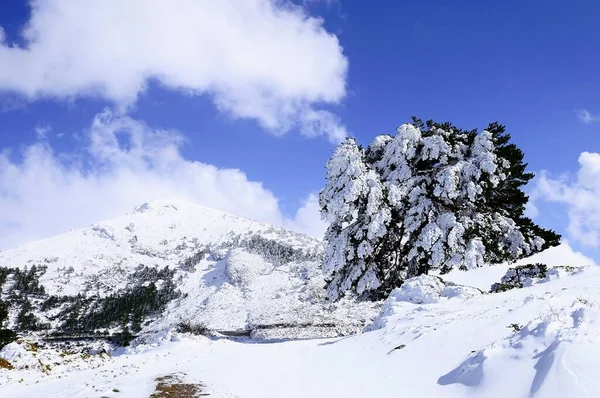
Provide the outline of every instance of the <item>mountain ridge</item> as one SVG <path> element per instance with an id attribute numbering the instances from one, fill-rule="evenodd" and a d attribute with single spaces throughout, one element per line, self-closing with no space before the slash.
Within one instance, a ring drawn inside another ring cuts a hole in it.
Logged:
<path id="1" fill-rule="evenodd" d="M 375 314 L 379 304 L 367 303 L 352 304 L 356 301 L 351 298 L 336 304 L 327 302 L 323 294 L 325 278 L 320 266 L 323 242 L 305 235 L 179 200 L 159 200 L 138 205 L 131 213 L 0 253 L 0 267 L 13 270 L 3 288 L 2 298 L 12 303 L 10 323 L 19 330 L 28 330 L 18 318 L 28 319 L 26 326 L 36 331 L 114 333 L 125 328 L 138 332 L 149 333 L 171 328 L 183 323 L 216 330 L 252 330 L 268 324 L 302 328 L 306 332 L 306 325 L 331 325 L 314 331 L 318 335 L 339 335 L 359 331 Z"/>

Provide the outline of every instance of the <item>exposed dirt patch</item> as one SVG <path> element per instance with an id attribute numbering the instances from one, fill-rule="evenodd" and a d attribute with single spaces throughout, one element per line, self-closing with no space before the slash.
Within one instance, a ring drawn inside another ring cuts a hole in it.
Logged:
<path id="1" fill-rule="evenodd" d="M 193 398 L 209 396 L 208 392 L 206 391 L 205 386 L 201 383 L 196 384 L 183 382 L 181 376 L 173 374 L 159 377 L 155 380 L 156 382 L 155 392 L 149 398 L 164 398 L 168 397 L 173 398 Z"/>
<path id="2" fill-rule="evenodd" d="M 13 370 L 14 368 L 10 362 L 4 359 L 0 358 L 0 369 L 4 369 Z"/>

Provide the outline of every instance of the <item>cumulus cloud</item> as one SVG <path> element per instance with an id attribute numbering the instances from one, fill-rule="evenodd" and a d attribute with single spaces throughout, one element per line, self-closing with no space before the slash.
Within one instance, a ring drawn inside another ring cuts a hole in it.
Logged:
<path id="1" fill-rule="evenodd" d="M 107 99 L 125 109 L 135 103 L 150 81 L 156 81 L 164 88 L 181 91 L 188 95 L 210 95 L 218 109 L 235 118 L 253 119 L 271 132 L 282 134 L 295 127 L 308 136 L 326 135 L 335 143 L 346 135 L 345 128 L 334 114 L 318 107 L 323 104 L 338 104 L 346 94 L 346 78 L 348 63 L 336 36 L 325 31 L 321 20 L 307 15 L 305 9 L 284 1 L 260 0 L 127 0 L 31 0 L 32 14 L 22 33 L 26 46 L 9 45 L 0 27 L 0 90 L 18 93 L 32 99 L 47 97 L 70 99 L 83 96 L 93 96 Z"/>
<path id="2" fill-rule="evenodd" d="M 284 227 L 303 233 L 307 235 L 319 238 L 323 238 L 327 225 L 321 218 L 320 213 L 320 209 L 317 196 L 315 194 L 311 194 L 297 211 L 293 219 L 284 222 Z"/>
<path id="3" fill-rule="evenodd" d="M 578 119 L 585 124 L 591 124 L 600 121 L 600 115 L 594 114 L 593 114 L 587 110 L 583 109 L 576 111 L 576 112 Z"/>
<path id="4" fill-rule="evenodd" d="M 322 237 L 322 227 L 314 196 L 310 196 L 293 218 L 286 218 L 280 210 L 277 197 L 258 182 L 250 181 L 244 173 L 235 169 L 221 169 L 212 165 L 185 159 L 179 150 L 186 138 L 178 132 L 151 129 L 142 122 L 125 116 L 116 116 L 108 110 L 95 117 L 91 126 L 86 132 L 83 146 L 67 153 L 55 151 L 43 135 L 38 142 L 25 148 L 18 156 L 13 156 L 6 150 L 0 153 L 0 248 L 4 249 L 29 241 L 49 236 L 127 213 L 136 205 L 154 199 L 177 197 L 232 213 Z"/>
<path id="5" fill-rule="evenodd" d="M 575 241 L 591 247 L 598 247 L 600 240 L 600 153 L 582 152 L 579 157 L 579 171 L 574 175 L 567 174 L 555 177 L 546 172 L 542 172 L 536 180 L 532 194 L 532 200 L 544 200 L 565 205 L 568 213 L 569 222 L 567 231 L 570 237 Z"/>

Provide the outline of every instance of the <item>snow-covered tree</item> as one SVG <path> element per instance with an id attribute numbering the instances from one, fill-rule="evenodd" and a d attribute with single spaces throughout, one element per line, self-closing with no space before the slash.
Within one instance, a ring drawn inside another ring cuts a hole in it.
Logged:
<path id="1" fill-rule="evenodd" d="M 377 289 L 380 285 L 382 279 L 375 254 L 381 244 L 381 240 L 387 233 L 387 226 L 392 218 L 384 197 L 384 188 L 377 175 L 364 160 L 364 152 L 353 139 L 348 139 L 338 147 L 327 165 L 327 178 L 330 182 L 320 194 L 319 201 L 324 217 L 331 222 L 326 233 L 329 246 L 324 262 L 326 272 L 334 272 L 334 279 L 330 284 L 331 290 L 330 294 L 336 297 L 355 286 L 359 292 Z"/>
<path id="2" fill-rule="evenodd" d="M 436 269 L 446 272 L 454 268 L 466 269 L 519 259 L 558 244 L 560 237 L 552 231 L 541 228 L 523 214 L 528 198 L 521 189 L 534 175 L 525 171 L 522 151 L 512 144 L 504 126 L 494 123 L 482 132 L 461 130 L 448 123 L 423 122 L 413 118 L 413 123 L 400 126 L 395 136 L 380 135 L 364 150 L 351 138 L 337 147 L 327 165 L 327 184 L 318 196 L 323 218 L 330 223 L 326 237 L 328 247 L 323 264 L 325 271 L 331 272 L 332 278 L 328 285 L 328 296 L 335 300 L 349 290 L 354 290 L 359 294 L 381 297 L 402 284 L 405 279 Z"/>

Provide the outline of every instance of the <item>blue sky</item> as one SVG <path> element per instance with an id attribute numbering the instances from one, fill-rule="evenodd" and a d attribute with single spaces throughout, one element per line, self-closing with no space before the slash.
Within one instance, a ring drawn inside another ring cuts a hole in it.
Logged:
<path id="1" fill-rule="evenodd" d="M 40 144 L 66 175 L 75 167 L 80 174 L 93 173 L 98 179 L 104 169 L 122 170 L 123 164 L 103 164 L 89 147 L 93 118 L 110 108 L 114 119 L 105 125 L 135 125 L 149 133 L 159 130 L 177 130 L 179 166 L 199 162 L 219 169 L 239 169 L 247 181 L 261 183 L 262 190 L 273 195 L 272 209 L 249 210 L 256 200 L 223 205 L 226 210 L 311 232 L 320 230 L 314 215 L 300 219 L 297 210 L 316 210 L 308 195 L 318 192 L 324 181 L 324 165 L 333 148 L 331 131 L 345 132 L 367 145 L 375 135 L 391 131 L 414 116 L 451 122 L 465 128 L 481 128 L 496 120 L 506 125 L 534 171 L 548 170 L 539 184 L 530 186 L 538 213 L 535 221 L 561 231 L 574 247 L 595 256 L 600 213 L 593 204 L 600 188 L 594 179 L 600 164 L 593 155 L 581 164 L 580 153 L 598 151 L 600 122 L 600 52 L 598 48 L 600 2 L 518 1 L 490 2 L 457 1 L 385 2 L 376 7 L 359 1 L 307 1 L 296 8 L 263 0 L 249 1 L 234 14 L 236 1 L 223 1 L 223 7 L 209 7 L 205 1 L 184 0 L 189 12 L 207 21 L 224 19 L 200 32 L 188 15 L 161 20 L 165 10 L 135 10 L 143 4 L 137 0 L 121 10 L 117 1 L 97 2 L 88 9 L 67 0 L 35 0 L 35 13 L 25 0 L 0 3 L 0 24 L 5 35 L 0 64 L 9 66 L 0 75 L 0 151 L 4 150 L 4 167 L 18 170 L 0 177 L 0 193 L 5 197 L 0 215 L 0 234 L 19 232 L 3 245 L 15 244 L 122 212 L 137 196 L 118 197 L 115 193 L 101 202 L 120 202 L 97 213 L 81 207 L 84 215 L 48 226 L 14 215 L 43 207 L 44 192 L 18 186 L 14 179 L 26 175 L 32 185 L 37 181 L 26 169 L 27 149 Z M 54 206 L 74 186 L 62 180 L 48 192 Z M 227 199 L 198 196 L 199 188 L 184 192 L 198 202 L 214 206 Z M 253 64 L 250 74 L 237 70 L 241 59 Z M 116 134 L 122 149 L 129 148 L 128 135 Z M 151 171 L 166 179 L 172 179 L 152 162 Z M 165 39 L 150 50 L 137 52 L 138 47 Z M 245 23 L 238 32 L 231 27 L 240 15 Z M 119 17 L 135 29 L 119 31 Z M 95 17 L 94 7 L 107 12 L 110 18 Z M 221 48 L 241 55 L 231 61 Z M 112 28 L 122 36 L 109 40 Z M 31 20 L 30 31 L 23 36 L 23 28 Z M 274 11 L 263 15 L 265 4 Z M 149 35 L 134 36 L 148 28 Z M 161 194 L 172 192 L 165 188 L 156 191 Z M 199 51 L 189 56 L 187 48 Z"/>

